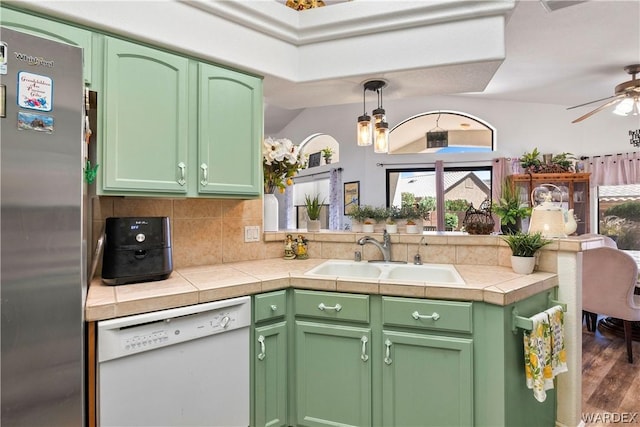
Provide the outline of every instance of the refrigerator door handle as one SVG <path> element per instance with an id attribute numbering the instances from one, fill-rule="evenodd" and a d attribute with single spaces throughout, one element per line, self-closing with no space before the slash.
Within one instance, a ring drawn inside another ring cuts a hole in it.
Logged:
<path id="1" fill-rule="evenodd" d="M 6 118 L 6 87 L 3 83 L 0 86 L 0 118 Z"/>

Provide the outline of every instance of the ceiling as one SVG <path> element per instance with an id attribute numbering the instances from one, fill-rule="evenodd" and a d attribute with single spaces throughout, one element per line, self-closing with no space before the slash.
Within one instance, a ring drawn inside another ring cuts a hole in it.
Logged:
<path id="1" fill-rule="evenodd" d="M 337 78 L 315 82 L 295 83 L 267 74 L 264 81 L 265 107 L 265 135 L 275 135 L 306 107 L 338 105 L 361 102 L 361 82 L 370 78 L 383 78 L 389 83 L 384 92 L 385 99 L 403 98 L 410 93 L 412 97 L 433 95 L 433 87 L 444 88 L 438 94 L 459 94 L 490 99 L 559 105 L 569 107 L 614 95 L 614 86 L 631 78 L 622 68 L 628 64 L 640 63 L 640 0 L 544 1 L 553 6 L 563 6 L 550 11 L 539 0 L 520 0 L 507 18 L 505 37 L 506 41 L 506 57 L 482 92 L 466 92 L 464 71 L 454 79 L 461 84 L 451 85 L 451 72 L 447 68 L 403 70 L 377 75 Z M 577 117 L 597 107 L 599 102 L 575 109 Z M 303 105 L 291 106 L 294 100 L 305 100 Z M 425 85 L 425 73 L 429 76 L 430 88 Z M 487 67 L 487 73 L 493 73 L 495 68 Z"/>

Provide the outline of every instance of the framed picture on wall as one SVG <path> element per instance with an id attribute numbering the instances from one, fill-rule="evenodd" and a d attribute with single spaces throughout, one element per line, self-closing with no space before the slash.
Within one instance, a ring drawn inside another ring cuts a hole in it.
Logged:
<path id="1" fill-rule="evenodd" d="M 309 168 L 316 167 L 320 165 L 321 157 L 321 152 L 317 152 L 309 155 L 308 164 L 307 168 Z"/>
<path id="2" fill-rule="evenodd" d="M 343 214 L 347 215 L 355 209 L 359 207 L 360 203 L 359 192 L 359 181 L 353 181 L 344 183 L 344 210 Z"/>

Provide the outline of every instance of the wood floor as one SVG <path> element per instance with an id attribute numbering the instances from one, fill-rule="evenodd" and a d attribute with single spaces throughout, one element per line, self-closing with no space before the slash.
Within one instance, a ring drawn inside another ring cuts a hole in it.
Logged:
<path id="1" fill-rule="evenodd" d="M 595 333 L 587 331 L 586 326 L 583 325 L 582 382 L 582 404 L 583 420 L 587 426 L 600 426 L 625 425 L 624 420 L 632 424 L 640 424 L 640 342 L 634 341 L 633 346 L 634 364 L 628 364 L 624 339 L 596 331 Z M 590 415 L 596 417 L 587 420 Z"/>

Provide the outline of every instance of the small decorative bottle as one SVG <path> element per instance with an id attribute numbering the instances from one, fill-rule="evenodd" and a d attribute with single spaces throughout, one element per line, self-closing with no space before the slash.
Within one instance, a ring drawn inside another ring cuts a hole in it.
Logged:
<path id="1" fill-rule="evenodd" d="M 294 250 L 294 242 L 291 234 L 287 234 L 284 247 L 284 259 L 291 260 L 291 259 L 295 259 L 296 257 Z"/>
<path id="2" fill-rule="evenodd" d="M 305 239 L 303 235 L 298 235 L 297 239 L 296 240 L 296 251 L 295 249 L 297 259 L 308 259 L 307 246 L 307 239 Z"/>

